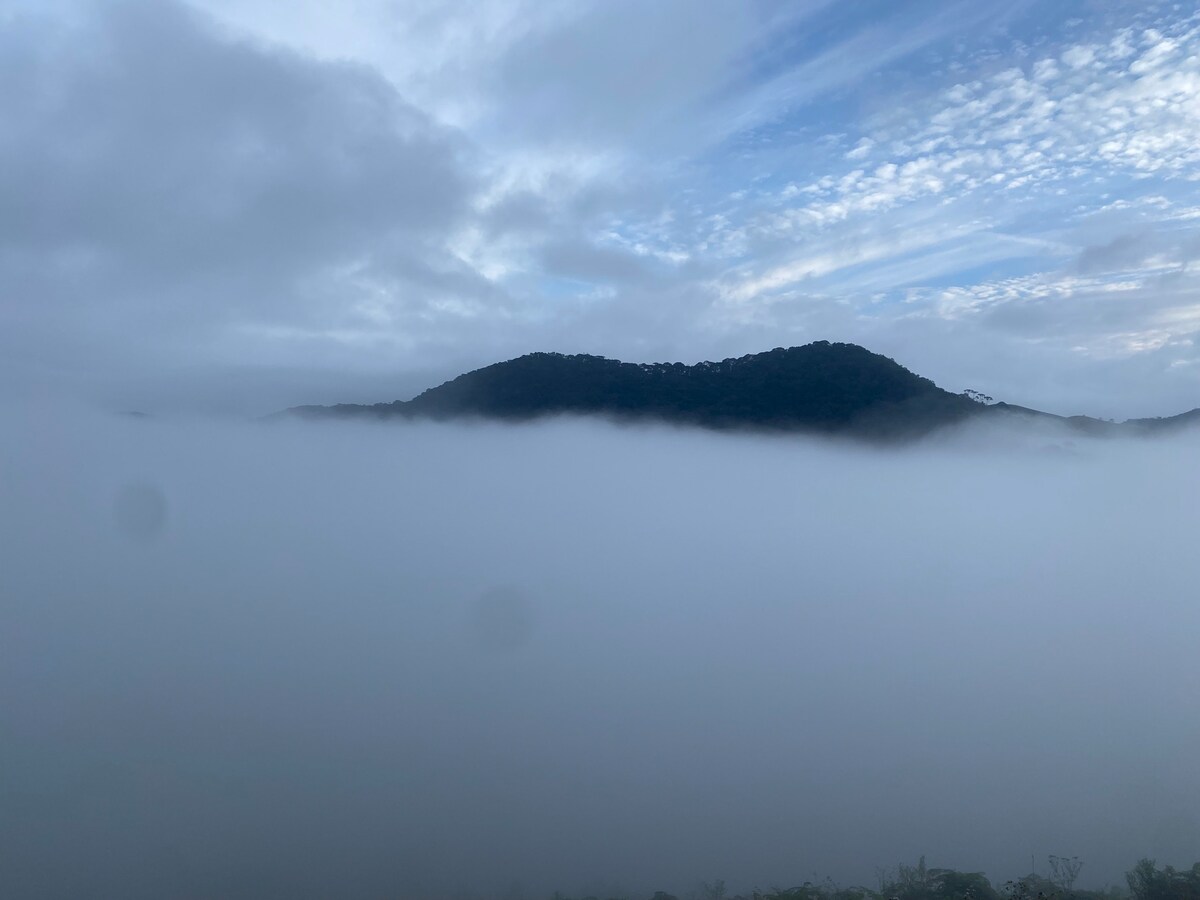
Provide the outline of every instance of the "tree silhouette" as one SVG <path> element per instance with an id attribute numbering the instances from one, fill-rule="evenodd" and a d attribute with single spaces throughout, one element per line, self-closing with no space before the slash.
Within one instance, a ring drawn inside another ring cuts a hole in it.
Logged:
<path id="1" fill-rule="evenodd" d="M 1072 889 L 1083 863 L 1078 857 L 1067 858 L 1050 855 L 1049 862 L 1051 869 L 1051 875 L 1050 879 L 1054 884 L 1068 892 Z"/>

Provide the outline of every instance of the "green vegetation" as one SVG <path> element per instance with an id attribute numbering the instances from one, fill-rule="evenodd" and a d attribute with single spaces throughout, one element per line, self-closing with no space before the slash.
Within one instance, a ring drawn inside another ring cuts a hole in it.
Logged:
<path id="1" fill-rule="evenodd" d="M 802 347 L 782 348 L 718 362 L 633 364 L 596 356 L 535 353 L 473 371 L 426 391 L 413 400 L 367 406 L 301 407 L 292 411 L 304 415 L 453 418 L 472 416 L 518 421 L 559 414 L 591 415 L 670 422 L 722 429 L 801 430 L 875 437 L 903 436 L 922 432 L 976 413 L 981 404 L 962 395 L 949 393 L 888 358 L 855 345 L 820 341 Z"/>
<path id="2" fill-rule="evenodd" d="M 369 405 L 299 406 L 283 413 L 310 418 L 339 417 L 452 419 L 470 417 L 520 421 L 561 414 L 603 416 L 616 419 L 665 422 L 725 430 L 794 431 L 842 435 L 872 440 L 908 439 L 972 417 L 1036 419 L 1093 435 L 1161 433 L 1200 425 L 1200 409 L 1168 418 L 1130 420 L 1122 425 L 1085 416 L 1064 417 L 1002 402 L 974 389 L 954 395 L 884 356 L 852 344 L 819 341 L 801 347 L 781 348 L 717 362 L 632 364 L 597 356 L 537 352 L 469 372 L 409 400 Z"/>
<path id="3" fill-rule="evenodd" d="M 841 887 L 830 880 L 785 888 L 756 889 L 749 894 L 734 895 L 728 892 L 723 881 L 708 882 L 683 897 L 659 891 L 648 900 L 1200 900 L 1200 862 L 1184 872 L 1168 866 L 1160 868 L 1154 860 L 1142 859 L 1126 876 L 1128 890 L 1116 887 L 1101 891 L 1077 889 L 1075 884 L 1083 864 L 1077 857 L 1050 856 L 1048 876 L 1032 874 L 996 887 L 983 874 L 928 867 L 923 856 L 914 866 L 901 865 L 892 870 L 880 870 L 878 889 L 859 887 Z M 556 891 L 552 900 L 633 900 L 629 896 L 572 898 Z"/>
<path id="4" fill-rule="evenodd" d="M 942 390 L 889 359 L 853 345 L 818 342 L 803 347 L 782 349 L 711 363 L 638 365 L 592 356 L 539 353 L 480 369 L 426 392 L 404 406 L 406 412 L 437 417 L 474 414 L 519 419 L 559 413 L 602 414 L 625 418 L 647 418 L 720 428 L 741 427 L 838 431 L 845 429 L 883 431 L 924 427 L 967 415 L 975 404 Z"/>
<path id="5" fill-rule="evenodd" d="M 1135 900 L 1193 900 L 1200 897 L 1200 863 L 1196 863 L 1187 871 L 1178 871 L 1169 866 L 1159 869 L 1153 861 L 1143 859 L 1126 876 L 1129 888 Z"/>

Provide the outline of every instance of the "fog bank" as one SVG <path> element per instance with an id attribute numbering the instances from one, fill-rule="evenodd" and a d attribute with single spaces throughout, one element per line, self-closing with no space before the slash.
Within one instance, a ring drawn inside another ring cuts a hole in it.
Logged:
<path id="1" fill-rule="evenodd" d="M 624 889 L 639 897 L 720 876 L 735 890 L 825 876 L 873 885 L 876 867 L 916 861 L 1015 878 L 1050 853 L 1084 858 L 1081 886 L 1113 882 L 1142 855 L 1181 866 L 1200 859 L 1200 604 L 1198 435 L 1141 441 L 1072 441 L 965 432 L 902 449 L 565 421 L 526 426 L 329 423 L 229 424 L 161 421 L 8 408 L 0 425 L 0 895 L 28 897 L 410 897 L 524 895 Z"/>

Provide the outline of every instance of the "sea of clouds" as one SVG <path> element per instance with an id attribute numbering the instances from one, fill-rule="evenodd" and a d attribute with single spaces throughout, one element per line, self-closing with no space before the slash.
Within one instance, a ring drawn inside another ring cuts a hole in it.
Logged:
<path id="1" fill-rule="evenodd" d="M 27 406 L 5 409 L 0 448 L 0 895 L 28 897 L 541 897 L 563 892 L 681 893 L 717 876 L 737 890 L 823 878 L 874 886 L 877 868 L 914 861 L 985 872 L 997 882 L 1026 873 L 1050 854 L 1083 857 L 1082 886 L 1115 882 L 1142 855 L 1180 866 L 1200 860 L 1200 477 L 1200 432 L 1153 440 L 1091 440 L 1047 432 L 959 431 L 889 450 L 799 437 L 766 438 L 566 420 L 533 425 L 171 421 Z"/>

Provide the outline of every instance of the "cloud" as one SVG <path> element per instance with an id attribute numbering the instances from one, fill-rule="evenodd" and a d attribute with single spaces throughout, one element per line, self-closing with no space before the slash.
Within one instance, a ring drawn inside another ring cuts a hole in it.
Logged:
<path id="1" fill-rule="evenodd" d="M 1025 4 L 975 4 L 966 16 L 919 3 L 880 15 L 823 2 L 689 5 L 585 4 L 554 8 L 517 0 L 490 0 L 466 14 L 456 3 L 359 0 L 343 9 L 301 1 L 281 20 L 276 4 L 254 1 L 25 4 L 2 21 L 0 173 L 0 288 L 17 300 L 0 308 L 5 385 L 56 385 L 122 407 L 140 403 L 152 378 L 185 397 L 238 378 L 244 389 L 214 391 L 215 406 L 236 394 L 245 413 L 312 400 L 314 375 L 281 399 L 284 380 L 307 368 L 350 400 L 389 399 L 390 388 L 537 348 L 692 360 L 810 338 L 853 340 L 908 352 L 918 369 L 955 372 L 958 358 L 990 358 L 989 341 L 1008 342 L 1030 310 L 986 287 L 1022 277 L 1048 284 L 1110 275 L 1163 302 L 1138 300 L 1119 324 L 1106 313 L 1103 290 L 1056 294 L 1054 317 L 1077 338 L 1072 351 L 1117 361 L 1113 346 L 1174 348 L 1176 364 L 1191 359 L 1184 345 L 1121 337 L 1162 332 L 1158 310 L 1179 311 L 1168 331 L 1178 336 L 1195 288 L 1187 267 L 1200 237 L 1196 92 L 1197 22 L 1169 12 L 1118 6 L 1085 25 Z M 972 316 L 933 298 L 978 295 L 1013 310 Z M 940 340 L 942 326 L 955 329 L 963 348 Z"/>
<path id="2" fill-rule="evenodd" d="M 5 700 L 0 836 L 7 851 L 4 888 L 14 896 L 406 897 L 503 896 L 515 879 L 534 897 L 619 878 L 635 898 L 721 876 L 735 890 L 820 876 L 868 884 L 878 866 L 919 857 L 1002 881 L 1027 871 L 1030 851 L 1070 838 L 1090 888 L 1115 880 L 1143 854 L 1185 865 L 1196 844 L 1200 795 L 1195 583 L 1195 435 L 1141 443 L 965 433 L 893 454 L 793 438 L 770 439 L 564 421 L 536 426 L 188 423 L 97 416 L 72 408 L 0 405 L 0 420 L 25 437 L 6 452 L 0 559 Z"/>
<path id="3" fill-rule="evenodd" d="M 1100 245 L 1085 247 L 1079 256 L 1077 264 L 1081 274 L 1092 274 L 1137 268 L 1145 261 L 1152 251 L 1152 246 L 1148 235 L 1143 232 L 1119 235 Z"/>
<path id="4" fill-rule="evenodd" d="M 859 138 L 859 140 L 855 147 L 846 153 L 846 158 L 854 160 L 864 159 L 870 154 L 875 142 L 871 139 L 867 137 Z"/>
<path id="5" fill-rule="evenodd" d="M 719 86 L 732 62 L 757 29 L 750 5 L 722 2 L 699 4 L 669 2 L 646 7 L 625 1 L 581 6 L 577 14 L 556 21 L 548 28 L 527 34 L 510 48 L 500 63 L 496 88 L 501 93 L 493 109 L 521 108 L 520 123 L 495 123 L 502 132 L 515 126 L 539 135 L 542 141 L 625 146 L 644 140 L 649 130 L 677 141 L 707 94 Z"/>
<path id="6" fill-rule="evenodd" d="M 549 274 L 561 277 L 579 279 L 594 282 L 634 282 L 650 280 L 655 275 L 644 259 L 623 249 L 598 247 L 587 241 L 563 241 L 546 244 L 542 249 L 543 269 Z"/>
<path id="7" fill-rule="evenodd" d="M 387 276 L 401 305 L 409 288 L 449 276 L 456 264 L 445 245 L 468 209 L 476 189 L 467 142 L 403 101 L 386 81 L 359 65 L 315 63 L 292 53 L 226 35 L 213 21 L 174 3 L 120 3 L 92 9 L 76 24 L 20 17 L 0 25 L 9 88 L 0 99 L 7 125 L 0 146 L 0 236 L 4 249 L 0 277 L 6 294 L 38 297 L 4 313 L 10 324 L 40 333 L 39 356 L 67 366 L 86 342 L 88 359 L 114 367 L 129 356 L 184 353 L 193 362 L 213 361 L 231 328 L 279 325 L 319 327 L 355 321 L 353 278 Z M 477 296 L 479 286 L 460 282 L 454 292 Z"/>

